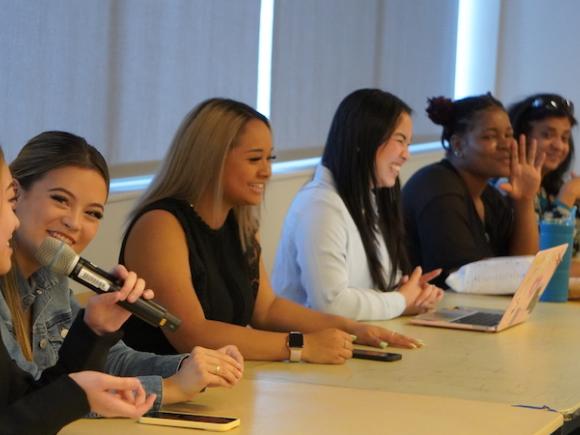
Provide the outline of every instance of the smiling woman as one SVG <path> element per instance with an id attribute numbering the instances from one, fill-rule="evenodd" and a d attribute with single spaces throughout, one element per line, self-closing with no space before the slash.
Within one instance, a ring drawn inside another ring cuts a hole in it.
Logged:
<path id="1" fill-rule="evenodd" d="M 93 297 L 84 312 L 79 315 L 59 353 L 59 361 L 43 374 L 38 382 L 34 382 L 30 374 L 20 369 L 15 362 L 15 357 L 6 349 L 4 342 L 12 343 L 7 327 L 9 322 L 4 302 L 0 297 L 0 313 L 2 317 L 0 329 L 0 425 L 3 434 L 32 433 L 43 435 L 55 433 L 65 425 L 84 415 L 91 410 L 105 416 L 138 417 L 151 407 L 155 398 L 154 394 L 146 399 L 143 388 L 137 379 L 122 379 L 91 371 L 101 369 L 108 348 L 118 340 L 120 335 L 115 332 L 131 313 L 114 304 L 120 300 L 133 301 L 144 293 L 144 287 L 136 285 L 136 280 L 127 280 L 119 292 Z M 14 210 L 17 199 L 14 183 L 9 169 L 5 163 L 3 153 L 0 147 L 0 276 L 6 274 L 12 265 L 10 243 L 13 233 L 20 225 Z"/>
<path id="2" fill-rule="evenodd" d="M 540 189 L 537 194 L 535 205 L 535 210 L 539 218 L 546 212 L 556 212 L 566 217 L 570 214 L 572 208 L 580 199 L 580 177 L 573 173 L 569 174 L 574 155 L 574 142 L 572 130 L 577 124 L 577 120 L 574 114 L 574 104 L 560 95 L 554 94 L 534 94 L 511 105 L 509 109 L 510 118 L 514 129 L 517 134 L 524 134 L 537 141 L 538 149 L 545 152 L 546 156 L 542 170 L 542 180 Z M 577 212 L 576 221 L 576 232 L 574 238 L 573 256 L 577 254 L 580 249 L 580 220 Z M 579 277 L 580 271 L 574 267 L 574 274 Z"/>
<path id="3" fill-rule="evenodd" d="M 79 252 L 83 251 L 95 236 L 104 213 L 104 207 L 107 197 L 107 185 L 101 174 L 92 169 L 69 166 L 52 170 L 39 181 L 28 186 L 21 185 L 18 189 L 19 199 L 16 212 L 22 217 L 20 230 L 15 239 L 19 248 L 15 254 L 22 274 L 29 275 L 39 267 L 38 263 L 34 258 L 34 253 L 45 237 L 50 236 L 62 240 Z M 91 185 L 91 189 L 83 189 Z"/>
<path id="4" fill-rule="evenodd" d="M 216 228 L 221 227 L 229 210 L 237 206 L 260 206 L 265 190 L 265 185 L 271 176 L 271 162 L 274 158 L 271 133 L 268 126 L 260 120 L 250 120 L 243 127 L 231 151 L 226 158 L 223 168 L 223 196 L 221 213 L 206 213 L 203 217 L 211 226 Z M 196 207 L 201 214 L 212 209 L 208 206 L 214 201 L 208 190 L 196 203 Z"/>
<path id="5" fill-rule="evenodd" d="M 536 153 L 536 143 L 532 141 L 527 150 L 525 137 L 519 137 L 519 145 L 514 138 L 509 118 L 502 104 L 489 93 L 453 101 L 443 97 L 430 99 L 427 112 L 433 122 L 443 127 L 441 141 L 446 151 L 446 159 L 422 169 L 412 176 L 403 189 L 403 204 L 412 264 L 428 268 L 444 268 L 437 284 L 445 288 L 445 279 L 449 273 L 467 263 L 494 256 L 535 254 L 538 249 L 538 232 L 533 207 L 534 196 L 539 187 L 543 153 Z M 508 177 L 510 181 L 499 186 L 509 195 L 512 204 L 487 182 L 494 177 Z"/>
<path id="6" fill-rule="evenodd" d="M 14 256 L 16 267 L 3 279 L 2 292 L 10 309 L 15 337 L 20 346 L 19 352 L 30 362 L 33 358 L 31 338 L 31 315 L 30 310 L 22 306 L 20 288 L 17 276 L 21 267 L 23 276 L 27 279 L 41 267 L 33 255 L 44 238 L 50 234 L 73 241 L 71 234 L 75 234 L 74 239 L 80 252 L 92 239 L 96 233 L 108 193 L 109 174 L 107 165 L 102 155 L 81 137 L 58 131 L 49 131 L 30 139 L 10 168 L 14 177 L 18 199 L 15 210 L 20 215 L 21 225 L 18 232 L 14 235 Z M 81 181 L 95 184 L 80 184 L 72 175 L 82 175 Z M 66 224 L 58 222 L 59 218 L 64 216 Z"/>
<path id="7" fill-rule="evenodd" d="M 379 346 L 381 342 L 415 348 L 419 342 L 374 326 L 360 324 L 348 319 L 316 312 L 275 295 L 271 289 L 262 259 L 258 235 L 258 207 L 262 200 L 265 186 L 271 175 L 272 139 L 268 119 L 242 102 L 217 98 L 203 102 L 186 116 L 176 134 L 160 171 L 132 214 L 120 254 L 120 261 L 141 274 L 155 290 L 160 303 L 184 320 L 178 331 L 170 333 L 154 329 L 138 319 L 130 320 L 125 329 L 128 343 L 140 350 L 171 353 L 197 345 L 215 347 L 226 341 L 236 343 L 246 358 L 265 360 L 301 359 L 319 363 L 342 363 L 351 356 L 353 336 L 362 344 Z"/>
<path id="8" fill-rule="evenodd" d="M 0 147 L 0 276 L 5 275 L 10 269 L 12 261 L 11 260 L 12 252 L 11 241 L 12 235 L 18 226 L 19 222 L 14 212 L 13 208 L 16 201 L 16 197 L 13 180 L 9 169 L 5 162 L 2 149 Z"/>
<path id="9" fill-rule="evenodd" d="M 58 275 L 35 259 L 36 249 L 48 235 L 64 241 L 76 254 L 80 254 L 94 237 L 100 225 L 107 197 L 108 175 L 107 165 L 98 150 L 80 137 L 70 133 L 53 131 L 39 134 L 25 145 L 11 165 L 18 193 L 14 210 L 22 223 L 14 236 L 13 269 L 0 282 L 0 330 L 10 356 L 20 367 L 36 377 L 56 362 L 58 354 L 80 308 L 72 296 L 67 277 Z M 217 351 L 197 347 L 183 355 L 161 356 L 137 352 L 120 342 L 112 347 L 106 358 L 105 370 L 110 374 L 139 376 L 146 390 L 157 394 L 156 410 L 162 405 L 191 399 L 205 386 L 232 386 L 238 381 L 243 370 L 243 359 L 235 347 L 227 346 Z M 144 281 L 122 267 L 118 267 L 115 273 L 124 284 L 144 290 Z M 150 299 L 154 294 L 148 290 L 143 296 Z"/>
<path id="10" fill-rule="evenodd" d="M 422 276 L 420 270 L 414 271 L 409 282 L 401 279 L 403 275 L 411 272 L 408 265 L 400 207 L 400 191 L 399 172 L 410 156 L 408 148 L 412 138 L 413 126 L 410 107 L 396 96 L 378 89 L 360 89 L 346 96 L 336 110 L 328 135 L 321 164 L 317 169 L 313 180 L 299 191 L 286 216 L 273 272 L 273 286 L 278 294 L 309 307 L 359 320 L 380 320 L 421 312 L 435 306 L 442 295 L 442 291 L 426 283 L 430 275 Z"/>

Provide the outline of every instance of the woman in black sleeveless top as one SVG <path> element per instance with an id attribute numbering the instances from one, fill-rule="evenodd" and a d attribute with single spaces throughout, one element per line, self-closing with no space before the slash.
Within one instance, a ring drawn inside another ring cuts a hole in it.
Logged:
<path id="1" fill-rule="evenodd" d="M 384 347 L 388 344 L 411 348 L 420 347 L 420 342 L 379 327 L 360 323 L 341 317 L 317 312 L 276 296 L 272 290 L 260 256 L 258 236 L 258 208 L 263 198 L 265 186 L 271 175 L 272 139 L 269 124 L 265 117 L 243 103 L 225 99 L 211 99 L 202 103 L 186 116 L 177 132 L 159 173 L 133 212 L 123 242 L 120 261 L 139 273 L 155 291 L 159 302 L 184 321 L 178 331 L 166 335 L 136 319 L 126 328 L 126 341 L 136 349 L 159 352 L 180 352 L 198 345 L 214 348 L 226 343 L 236 343 L 245 358 L 264 360 L 301 360 L 320 363 L 342 363 L 352 355 L 352 342 Z"/>

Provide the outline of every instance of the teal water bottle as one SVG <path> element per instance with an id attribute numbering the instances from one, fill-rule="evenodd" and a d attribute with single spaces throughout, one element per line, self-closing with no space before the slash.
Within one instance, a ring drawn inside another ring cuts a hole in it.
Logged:
<path id="1" fill-rule="evenodd" d="M 541 301 L 550 302 L 566 302 L 568 299 L 569 277 L 572 250 L 575 225 L 575 207 L 572 208 L 569 218 L 558 218 L 544 219 L 540 224 L 540 249 L 545 249 L 560 245 L 564 243 L 568 243 L 568 247 L 564 256 L 561 262 L 558 266 L 540 299 Z"/>

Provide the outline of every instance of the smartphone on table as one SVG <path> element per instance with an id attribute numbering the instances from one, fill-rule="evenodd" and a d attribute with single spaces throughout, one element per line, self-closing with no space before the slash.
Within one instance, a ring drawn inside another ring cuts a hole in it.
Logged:
<path id="1" fill-rule="evenodd" d="M 397 361 L 402 359 L 402 355 L 398 353 L 395 353 L 378 351 L 362 349 L 353 349 L 353 358 L 365 359 L 379 361 L 390 362 Z"/>
<path id="2" fill-rule="evenodd" d="M 183 413 L 165 412 L 152 412 L 142 417 L 138 421 L 145 424 L 159 425 L 200 429 L 211 431 L 227 431 L 240 425 L 240 419 L 233 417 L 226 417 L 199 415 Z"/>

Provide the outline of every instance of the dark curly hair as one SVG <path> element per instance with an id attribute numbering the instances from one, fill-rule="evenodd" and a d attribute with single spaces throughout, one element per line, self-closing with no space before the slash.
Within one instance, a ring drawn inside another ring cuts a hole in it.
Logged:
<path id="1" fill-rule="evenodd" d="M 450 143 L 451 137 L 455 134 L 463 134 L 468 130 L 472 123 L 473 119 L 479 112 L 493 108 L 501 109 L 505 111 L 503 104 L 489 93 L 481 95 L 468 97 L 454 101 L 448 98 L 442 96 L 429 98 L 426 110 L 428 116 L 434 123 L 443 127 L 441 138 L 441 142 L 443 147 L 446 151 L 450 151 Z"/>

